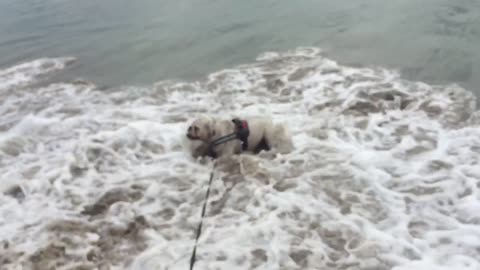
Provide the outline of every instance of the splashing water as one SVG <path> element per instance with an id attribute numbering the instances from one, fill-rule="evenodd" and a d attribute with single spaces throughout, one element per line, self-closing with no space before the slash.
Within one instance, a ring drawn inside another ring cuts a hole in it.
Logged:
<path id="1" fill-rule="evenodd" d="M 315 48 L 298 48 L 293 51 L 264 53 L 253 63 L 213 73 L 204 81 L 191 83 L 163 81 L 150 88 L 131 87 L 103 90 L 85 81 L 53 83 L 43 86 L 34 86 L 41 78 L 66 67 L 73 58 L 41 59 L 0 71 L 0 177 L 0 264 L 3 269 L 51 269 L 187 269 L 212 162 L 193 160 L 182 146 L 188 121 L 199 114 L 221 115 L 227 118 L 236 115 L 268 115 L 287 126 L 293 138 L 296 150 L 286 155 L 263 153 L 257 156 L 244 154 L 222 160 L 216 172 L 197 253 L 196 269 L 480 269 L 480 165 L 480 119 L 473 94 L 455 85 L 437 86 L 403 80 L 396 72 L 379 68 L 355 68 L 338 65 Z"/>

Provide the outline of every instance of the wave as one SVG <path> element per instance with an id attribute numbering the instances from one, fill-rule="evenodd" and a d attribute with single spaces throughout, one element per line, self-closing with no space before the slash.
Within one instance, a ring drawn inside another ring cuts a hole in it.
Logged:
<path id="1" fill-rule="evenodd" d="M 4 91 L 10 89 L 14 87 L 20 87 L 27 86 L 32 83 L 39 80 L 43 75 L 47 75 L 52 73 L 63 69 L 75 61 L 75 58 L 69 57 L 63 58 L 44 58 L 35 60 L 28 62 L 23 63 L 7 69 L 0 70 L 0 91 Z"/>

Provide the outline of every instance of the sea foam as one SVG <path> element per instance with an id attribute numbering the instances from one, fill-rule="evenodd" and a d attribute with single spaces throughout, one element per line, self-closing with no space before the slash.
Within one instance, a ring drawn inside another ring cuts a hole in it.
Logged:
<path id="1" fill-rule="evenodd" d="M 262 153 L 258 155 L 244 154 L 218 161 L 202 233 L 198 243 L 196 269 L 480 269 L 480 214 L 479 190 L 480 118 L 475 106 L 475 95 L 455 85 L 437 86 L 404 80 L 397 72 L 377 67 L 357 68 L 339 65 L 316 48 L 298 48 L 290 51 L 264 53 L 251 63 L 210 74 L 205 80 L 193 83 L 162 81 L 151 87 L 126 87 L 105 91 L 88 82 L 60 82 L 34 87 L 40 73 L 45 76 L 64 67 L 69 58 L 53 59 L 46 66 L 39 60 L 0 71 L 0 85 L 5 89 L 0 118 L 0 192 L 0 263 L 3 269 L 37 269 L 83 267 L 87 269 L 187 269 L 213 162 L 192 159 L 184 147 L 186 127 L 192 118 L 204 114 L 226 118 L 245 115 L 266 115 L 287 126 L 296 149 L 288 154 Z"/>

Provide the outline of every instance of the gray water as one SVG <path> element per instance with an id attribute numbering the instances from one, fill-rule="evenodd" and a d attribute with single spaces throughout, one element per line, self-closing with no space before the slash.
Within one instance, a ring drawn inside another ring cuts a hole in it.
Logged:
<path id="1" fill-rule="evenodd" d="M 433 83 L 455 82 L 479 94 L 480 75 L 480 2 L 472 0 L 409 0 L 395 1 L 373 0 L 345 1 L 303 0 L 299 1 L 207 0 L 178 1 L 170 0 L 152 0 L 130 1 L 125 0 L 81 1 L 60 0 L 32 1 L 2 0 L 0 4 L 0 67 L 6 67 L 17 63 L 42 57 L 74 56 L 79 61 L 62 75 L 74 78 L 80 77 L 105 85 L 147 84 L 166 79 L 194 80 L 217 70 L 253 61 L 262 52 L 273 50 L 287 50 L 302 46 L 313 46 L 322 48 L 329 56 L 343 64 L 363 66 L 379 65 L 399 70 L 408 78 Z"/>

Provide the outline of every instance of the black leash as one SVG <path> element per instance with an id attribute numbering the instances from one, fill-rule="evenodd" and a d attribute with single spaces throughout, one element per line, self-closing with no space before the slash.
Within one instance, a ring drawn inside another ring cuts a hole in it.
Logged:
<path id="1" fill-rule="evenodd" d="M 207 155 L 214 159 L 217 158 L 217 155 L 214 149 L 217 146 L 232 140 L 235 140 L 237 136 L 236 133 L 232 133 L 232 134 L 227 135 L 219 138 L 211 142 L 208 147 L 207 151 Z"/>
<path id="2" fill-rule="evenodd" d="M 229 134 L 225 136 L 219 138 L 213 141 L 212 141 L 210 145 L 213 147 L 213 146 L 217 146 L 221 144 L 225 143 L 229 141 L 237 139 L 237 132 L 235 132 L 230 134 Z"/>
<path id="3" fill-rule="evenodd" d="M 200 222 L 197 229 L 197 233 L 196 237 L 195 244 L 190 261 L 190 270 L 193 270 L 194 265 L 196 261 L 196 251 L 199 238 L 201 234 L 203 221 L 204 215 L 205 217 L 206 208 L 208 201 L 211 186 L 214 174 L 214 173 L 213 169 L 212 169 L 205 198 L 202 211 L 201 218 Z M 215 168 L 215 163 L 214 166 Z"/>
<path id="4" fill-rule="evenodd" d="M 210 156 L 215 157 L 214 147 L 222 144 L 232 140 L 238 139 L 242 141 L 242 147 L 244 151 L 247 147 L 249 132 L 248 124 L 237 119 L 232 120 L 236 126 L 237 130 L 230 134 L 221 137 L 215 140 L 210 143 L 208 151 Z M 199 225 L 197 229 L 197 233 L 195 243 L 190 261 L 190 270 L 193 270 L 196 259 L 196 252 L 198 241 L 202 231 L 203 220 L 205 215 L 207 205 L 211 186 L 214 174 L 214 170 L 212 169 L 204 202 L 202 211 L 201 218 Z M 214 169 L 216 164 L 215 162 L 213 167 Z"/>
<path id="5" fill-rule="evenodd" d="M 232 140 L 236 140 L 237 139 L 241 141 L 242 145 L 242 150 L 244 150 L 245 151 L 248 147 L 248 137 L 250 133 L 248 125 L 246 121 L 242 121 L 236 118 L 231 121 L 235 124 L 236 128 L 236 131 L 230 134 L 221 137 L 214 140 L 209 144 L 207 152 L 210 157 L 215 158 L 216 158 L 216 154 L 214 150 L 216 146 L 220 145 Z"/>

